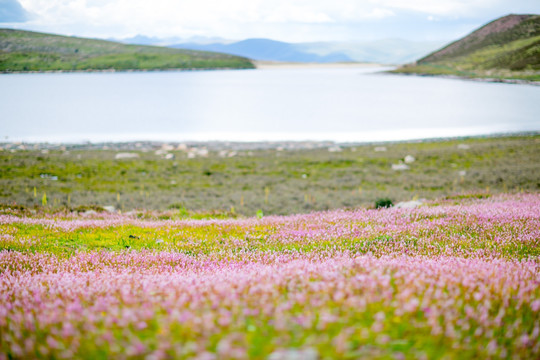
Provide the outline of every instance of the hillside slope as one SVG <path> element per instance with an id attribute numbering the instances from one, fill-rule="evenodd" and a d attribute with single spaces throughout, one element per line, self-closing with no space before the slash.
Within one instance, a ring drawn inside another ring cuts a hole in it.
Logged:
<path id="1" fill-rule="evenodd" d="M 472 78 L 518 79 L 540 81 L 540 15 L 509 15 L 493 21 L 482 27 L 465 37 L 427 56 L 420 59 L 414 64 L 407 65 L 396 70 L 395 72 L 431 75 L 454 75 Z"/>
<path id="2" fill-rule="evenodd" d="M 175 49 L 151 46 L 127 45 L 109 41 L 71 37 L 17 30 L 7 29 L 0 29 L 0 72 L 67 70 L 68 71 L 85 70 L 147 70 L 170 69 L 233 68 L 253 68 L 251 61 L 245 58 L 231 55 L 209 52 Z"/>

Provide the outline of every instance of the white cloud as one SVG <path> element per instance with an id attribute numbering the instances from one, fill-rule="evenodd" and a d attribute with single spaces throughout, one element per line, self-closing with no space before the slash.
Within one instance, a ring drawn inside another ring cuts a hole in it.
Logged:
<path id="1" fill-rule="evenodd" d="M 86 36 L 119 37 L 141 34 L 152 36 L 190 36 L 195 35 L 218 36 L 232 39 L 259 36 L 287 39 L 294 39 L 322 37 L 329 32 L 334 31 L 334 36 L 347 31 L 344 27 L 356 24 L 370 24 L 381 20 L 398 19 L 405 14 L 421 14 L 425 20 L 430 16 L 439 20 L 446 18 L 484 14 L 495 9 L 510 8 L 508 0 L 151 0 L 19 0 L 25 9 L 34 14 L 34 19 L 28 25 L 38 30 L 73 34 Z M 540 4 L 538 0 L 513 0 L 512 5 L 515 10 L 516 3 L 524 9 L 532 2 Z M 540 12 L 540 5 L 535 6 Z"/>
<path id="2" fill-rule="evenodd" d="M 254 23 L 264 24 L 269 23 L 286 23 L 313 24 L 358 21 L 370 19 L 379 19 L 395 15 L 392 10 L 373 5 L 368 1 L 340 0 L 329 1 L 287 0 L 230 0 L 226 1 L 206 0 L 151 0 L 21 0 L 22 5 L 28 10 L 37 15 L 36 25 L 59 26 L 72 24 L 85 25 L 94 28 L 101 26 L 123 28 L 125 33 L 141 32 L 157 35 L 174 32 L 213 31 L 233 32 L 235 28 Z"/>
<path id="3" fill-rule="evenodd" d="M 370 0 L 371 3 L 381 6 L 397 10 L 406 10 L 433 15 L 450 16 L 470 16 L 483 10 L 484 11 L 498 7 L 509 2 L 506 0 Z M 514 3 L 523 3 L 537 1 L 535 0 L 514 0 Z"/>
<path id="4" fill-rule="evenodd" d="M 295 5 L 291 3 L 286 3 L 278 6 L 271 10 L 270 13 L 262 18 L 262 22 L 275 23 L 286 23 L 290 22 L 295 23 L 330 23 L 335 21 L 327 14 L 321 11 L 314 11 L 311 9 Z"/>
<path id="5" fill-rule="evenodd" d="M 395 15 L 394 11 L 384 8 L 375 8 L 368 13 L 367 13 L 365 17 L 367 18 L 380 19 L 393 16 Z"/>
<path id="6" fill-rule="evenodd" d="M 450 14 L 455 12 L 468 3 L 473 3 L 476 1 L 444 0 L 406 0 L 408 1 L 400 0 L 372 0 L 371 2 L 380 6 L 384 6 L 389 8 L 407 10 L 432 14 Z"/>

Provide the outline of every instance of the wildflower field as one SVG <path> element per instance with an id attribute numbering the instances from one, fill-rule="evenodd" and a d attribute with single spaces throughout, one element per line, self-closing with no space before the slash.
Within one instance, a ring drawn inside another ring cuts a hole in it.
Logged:
<path id="1" fill-rule="evenodd" d="M 540 194 L 501 194 L 488 197 L 464 197 L 430 202 L 416 209 L 342 210 L 299 215 L 217 220 L 162 220 L 110 213 L 21 215 L 15 212 L 0 214 L 0 359 L 46 358 L 250 359 L 436 359 L 491 358 L 540 359 Z"/>

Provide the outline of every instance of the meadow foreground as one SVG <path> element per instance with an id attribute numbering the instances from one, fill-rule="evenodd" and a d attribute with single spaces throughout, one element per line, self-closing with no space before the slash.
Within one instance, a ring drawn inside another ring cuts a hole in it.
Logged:
<path id="1" fill-rule="evenodd" d="M 540 194 L 502 195 L 480 199 L 473 197 L 432 202 L 416 209 L 395 209 L 339 211 L 257 219 L 170 221 L 115 214 L 17 216 L 4 213 L 0 219 L 0 358 L 136 358 L 159 359 L 176 358 L 219 359 L 442 358 L 539 358 L 540 350 Z"/>

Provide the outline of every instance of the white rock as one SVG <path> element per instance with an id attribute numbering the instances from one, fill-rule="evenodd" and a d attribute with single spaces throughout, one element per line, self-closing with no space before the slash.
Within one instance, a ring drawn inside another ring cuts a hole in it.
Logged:
<path id="1" fill-rule="evenodd" d="M 169 153 L 165 155 L 165 159 L 171 160 L 169 159 L 174 159 L 174 154 Z"/>
<path id="2" fill-rule="evenodd" d="M 40 178 L 44 179 L 53 180 L 51 181 L 56 181 L 58 180 L 58 176 L 56 176 L 48 174 L 40 174 Z"/>
<path id="3" fill-rule="evenodd" d="M 275 351 L 268 356 L 268 360 L 316 360 L 319 358 L 318 354 L 316 350 L 311 348 L 305 349 L 297 349 L 279 350 Z"/>
<path id="4" fill-rule="evenodd" d="M 397 164 L 392 164 L 392 170 L 397 171 L 401 171 L 408 170 L 410 167 L 408 165 L 401 163 Z"/>
<path id="5" fill-rule="evenodd" d="M 374 150 L 376 152 L 383 152 L 387 151 L 387 148 L 383 146 L 379 146 L 381 147 L 375 147 Z"/>
<path id="6" fill-rule="evenodd" d="M 460 171 L 459 170 L 458 174 L 463 177 L 465 176 L 467 172 L 464 170 Z"/>
<path id="7" fill-rule="evenodd" d="M 341 152 L 342 150 L 343 149 L 339 146 L 331 146 L 333 147 L 329 147 L 328 150 L 330 152 Z"/>
<path id="8" fill-rule="evenodd" d="M 423 202 L 422 200 L 411 200 L 413 201 L 400 202 L 395 205 L 396 208 L 402 208 L 406 209 L 415 208 L 420 206 L 424 203 Z"/>
<path id="9" fill-rule="evenodd" d="M 197 148 L 193 147 L 188 150 L 188 158 L 203 157 L 207 157 L 209 153 L 209 151 L 205 148 Z"/>
<path id="10" fill-rule="evenodd" d="M 407 164 L 413 163 L 416 159 L 411 155 L 407 155 L 406 157 L 405 155 L 404 162 Z"/>
<path id="11" fill-rule="evenodd" d="M 202 148 L 197 150 L 197 155 L 203 157 L 207 157 L 209 153 L 209 152 L 206 148 Z"/>
<path id="12" fill-rule="evenodd" d="M 115 159 L 119 160 L 120 159 L 128 159 L 139 158 L 139 154 L 135 153 L 129 153 L 125 152 L 127 153 L 118 153 L 115 155 Z"/>
<path id="13" fill-rule="evenodd" d="M 466 144 L 459 144 L 458 143 L 457 148 L 462 150 L 466 150 L 470 149 L 470 146 Z"/>
<path id="14" fill-rule="evenodd" d="M 103 206 L 103 209 L 108 212 L 111 213 L 112 213 L 116 212 L 116 208 L 114 206 L 110 205 L 106 206 Z"/>

